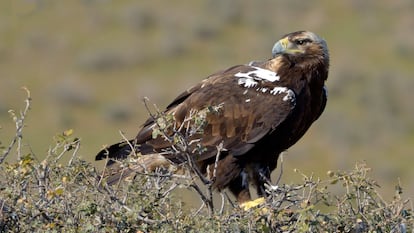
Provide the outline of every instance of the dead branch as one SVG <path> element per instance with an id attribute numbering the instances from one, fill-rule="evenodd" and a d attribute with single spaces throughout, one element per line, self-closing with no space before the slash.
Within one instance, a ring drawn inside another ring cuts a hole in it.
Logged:
<path id="1" fill-rule="evenodd" d="M 20 160 L 21 158 L 21 149 L 22 133 L 24 126 L 24 122 L 26 118 L 27 114 L 27 113 L 30 109 L 32 97 L 31 96 L 29 89 L 25 87 L 22 87 L 23 90 L 26 91 L 27 97 L 25 100 L 25 107 L 23 111 L 21 111 L 19 117 L 13 110 L 9 110 L 14 122 L 15 122 L 16 130 L 15 136 L 13 138 L 8 147 L 0 158 L 0 164 L 4 163 L 3 162 L 9 154 L 17 142 L 17 159 Z"/>

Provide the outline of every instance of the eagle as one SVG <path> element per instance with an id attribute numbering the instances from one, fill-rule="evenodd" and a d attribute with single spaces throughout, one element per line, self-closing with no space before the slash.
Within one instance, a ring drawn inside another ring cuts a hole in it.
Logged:
<path id="1" fill-rule="evenodd" d="M 260 61 L 253 61 L 247 64 L 237 65 L 213 74 L 177 96 L 162 113 L 171 117 L 175 130 L 166 130 L 166 134 L 173 132 L 189 135 L 184 131 L 197 124 L 201 130 L 195 131 L 187 137 L 194 145 L 184 153 L 177 152 L 171 153 L 174 142 L 167 137 L 154 132 L 160 128 L 158 120 L 151 116 L 143 125 L 134 139 L 117 143 L 102 150 L 96 156 L 96 161 L 108 158 L 112 161 L 126 158 L 132 154 L 139 154 L 149 159 L 140 161 L 149 167 L 162 161 L 177 165 L 185 161 L 186 156 L 191 158 L 200 173 L 205 175 L 215 173 L 215 178 L 212 185 L 218 191 L 228 188 L 240 204 L 251 200 L 249 186 L 253 185 L 256 189 L 258 196 L 266 196 L 265 184 L 270 181 L 271 172 L 276 168 L 279 155 L 297 142 L 321 115 L 327 103 L 327 91 L 325 85 L 328 76 L 329 62 L 329 55 L 326 41 L 311 31 L 296 31 L 283 36 L 273 45 L 271 58 Z M 202 116 L 202 123 L 196 121 L 193 116 Z"/>

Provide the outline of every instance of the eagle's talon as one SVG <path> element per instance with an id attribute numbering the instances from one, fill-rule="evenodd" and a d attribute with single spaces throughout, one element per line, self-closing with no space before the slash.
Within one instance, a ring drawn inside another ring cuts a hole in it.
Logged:
<path id="1" fill-rule="evenodd" d="M 246 211 L 252 208 L 262 204 L 265 203 L 265 198 L 263 197 L 261 197 L 251 201 L 245 202 L 241 204 L 240 205 L 241 208 Z"/>

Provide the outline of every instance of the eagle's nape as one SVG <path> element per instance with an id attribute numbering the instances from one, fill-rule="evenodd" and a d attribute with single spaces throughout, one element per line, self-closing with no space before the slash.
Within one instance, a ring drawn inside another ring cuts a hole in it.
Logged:
<path id="1" fill-rule="evenodd" d="M 180 95 L 168 105 L 164 113 L 172 115 L 177 125 L 182 124 L 192 111 L 199 111 L 212 106 L 221 106 L 220 111 L 206 114 L 206 123 L 202 133 L 196 134 L 190 139 L 198 140 L 204 149 L 191 154 L 201 172 L 206 175 L 213 166 L 217 152 L 215 147 L 222 142 L 224 150 L 220 155 L 217 167 L 217 174 L 213 186 L 220 191 L 228 187 L 240 203 L 244 203 L 250 200 L 249 185 L 254 184 L 260 197 L 265 195 L 265 184 L 270 178 L 270 173 L 275 169 L 279 154 L 297 142 L 305 133 L 315 120 L 319 118 L 325 107 L 327 99 L 324 84 L 328 77 L 329 59 L 328 49 L 325 41 L 314 33 L 306 31 L 300 31 L 286 34 L 273 46 L 272 56 L 269 60 L 261 62 L 254 62 L 244 65 L 240 65 L 215 73 Z M 113 145 L 100 152 L 97 156 L 97 160 L 106 158 L 115 159 L 124 159 L 130 154 L 132 149 L 144 157 L 148 154 L 159 154 L 173 145 L 160 137 L 153 138 L 154 119 L 148 119 L 136 137 L 128 143 L 121 143 Z M 178 159 L 172 157 L 165 157 L 171 163 L 177 163 Z"/>

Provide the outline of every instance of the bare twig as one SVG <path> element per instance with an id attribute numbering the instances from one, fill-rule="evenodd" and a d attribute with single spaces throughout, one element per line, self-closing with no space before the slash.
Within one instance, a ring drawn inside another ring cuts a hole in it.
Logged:
<path id="1" fill-rule="evenodd" d="M 163 193 L 162 193 L 161 197 L 163 198 L 170 194 L 172 190 L 173 191 L 178 185 L 179 184 L 175 183 L 174 184 L 170 186 L 168 190 L 167 190 Z"/>
<path id="2" fill-rule="evenodd" d="M 131 149 L 131 152 L 135 155 L 133 156 L 137 156 L 135 145 L 135 142 L 134 145 L 130 143 L 130 140 L 128 140 L 124 133 L 121 131 L 119 131 L 120 134 L 125 143 L 127 143 Z"/>
<path id="3" fill-rule="evenodd" d="M 69 166 L 71 166 L 73 162 L 77 155 L 80 148 L 80 141 L 81 140 L 77 139 L 73 142 L 72 141 L 72 146 L 73 144 L 75 145 L 74 150 L 72 154 L 71 158 L 68 163 Z"/>
<path id="4" fill-rule="evenodd" d="M 170 142 L 173 142 L 173 138 L 169 136 L 168 135 L 166 131 L 165 132 L 165 127 L 162 127 L 157 120 L 159 117 L 158 116 L 153 114 L 148 105 L 148 103 L 149 99 L 146 97 L 143 98 L 144 105 L 148 113 L 156 125 L 160 130 L 162 134 L 162 136 Z M 158 115 L 160 115 L 163 117 L 165 117 L 165 114 L 160 112 L 157 106 L 154 103 L 154 107 L 156 110 Z"/>
<path id="5" fill-rule="evenodd" d="M 280 161 L 279 168 L 280 166 L 280 171 L 279 175 L 275 184 L 277 185 L 279 184 L 283 174 L 284 160 L 284 153 L 286 152 L 282 152 L 280 155 Z"/>
<path id="6" fill-rule="evenodd" d="M 232 208 L 236 208 L 236 206 L 234 202 L 232 201 L 227 192 L 223 192 L 227 200 L 232 207 Z"/>
<path id="7" fill-rule="evenodd" d="M 206 196 L 201 190 L 198 185 L 195 184 L 195 181 L 194 183 L 190 184 L 190 188 L 191 186 L 199 195 L 204 204 L 208 207 L 209 213 L 211 215 L 213 214 L 214 210 L 212 202 L 213 201 L 206 197 Z"/>
<path id="8" fill-rule="evenodd" d="M 3 162 L 9 154 L 16 143 L 17 143 L 17 159 L 20 160 L 21 158 L 21 147 L 22 133 L 24 126 L 24 122 L 31 105 L 31 95 L 29 89 L 26 87 L 22 87 L 23 90 L 26 91 L 27 97 L 25 100 L 25 106 L 24 111 L 20 112 L 20 116 L 17 116 L 15 112 L 13 110 L 9 110 L 10 115 L 11 114 L 16 126 L 16 133 L 8 147 L 0 159 L 0 164 L 4 163 Z"/>
<path id="9" fill-rule="evenodd" d="M 220 191 L 221 201 L 221 206 L 219 211 L 218 214 L 221 215 L 223 214 L 225 203 L 225 195 L 221 192 Z"/>
<path id="10" fill-rule="evenodd" d="M 211 183 L 214 183 L 216 179 L 218 163 L 219 161 L 220 155 L 224 148 L 223 146 L 223 142 L 221 142 L 217 147 L 216 145 L 217 151 L 215 159 L 214 167 L 213 172 L 213 177 L 211 179 Z"/>
<path id="11" fill-rule="evenodd" d="M 206 205 L 204 201 L 203 201 L 200 206 L 197 210 L 197 211 L 194 212 L 193 216 L 197 216 L 205 206 Z"/>

